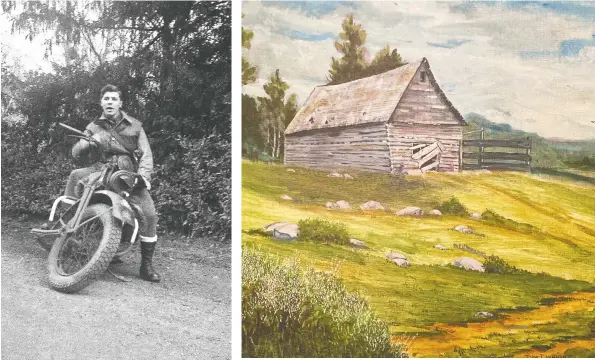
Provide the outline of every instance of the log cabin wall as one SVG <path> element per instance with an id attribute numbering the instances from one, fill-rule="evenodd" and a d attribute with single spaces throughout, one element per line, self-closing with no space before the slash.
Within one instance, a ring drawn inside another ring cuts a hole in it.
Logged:
<path id="1" fill-rule="evenodd" d="M 390 173 L 391 169 L 386 127 L 384 123 L 373 124 L 307 131 L 285 135 L 285 165 L 292 166 L 297 166 L 334 171 L 342 170 L 351 168 L 365 171 Z"/>
<path id="2" fill-rule="evenodd" d="M 462 139 L 462 130 L 460 125 L 439 125 L 393 124 L 387 124 L 392 167 L 397 168 L 402 164 L 404 169 L 419 169 L 418 162 L 412 159 L 412 147 L 421 144 L 431 144 L 439 140 L 445 149 L 440 155 L 440 163 L 438 171 L 459 171 L 460 163 L 459 152 L 461 151 L 460 146 L 460 142 Z"/>

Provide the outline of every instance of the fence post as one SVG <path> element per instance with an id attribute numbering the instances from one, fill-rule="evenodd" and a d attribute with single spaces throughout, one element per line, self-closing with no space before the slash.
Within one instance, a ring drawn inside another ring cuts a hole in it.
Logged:
<path id="1" fill-rule="evenodd" d="M 483 167 L 483 160 L 482 153 L 484 152 L 484 148 L 485 147 L 481 146 L 478 158 L 478 164 L 480 169 L 484 168 Z M 480 139 L 483 140 L 484 140 L 484 129 L 482 126 L 480 134 Z"/>
<path id="2" fill-rule="evenodd" d="M 531 137 L 527 137 L 527 139 L 529 142 L 529 146 L 526 150 L 526 153 L 529 157 L 531 153 L 532 144 L 532 140 Z M 531 160 L 529 159 L 527 159 L 527 163 L 528 171 L 531 172 Z"/>

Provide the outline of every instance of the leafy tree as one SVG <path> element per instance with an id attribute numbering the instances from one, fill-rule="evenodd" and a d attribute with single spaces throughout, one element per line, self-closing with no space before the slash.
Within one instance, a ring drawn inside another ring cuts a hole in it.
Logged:
<path id="1" fill-rule="evenodd" d="M 291 87 L 281 77 L 278 68 L 273 76 L 271 76 L 268 83 L 263 86 L 264 90 L 268 97 L 259 97 L 259 112 L 261 119 L 260 127 L 261 135 L 264 140 L 264 148 L 265 152 L 275 159 L 279 159 L 283 149 L 284 136 L 283 133 L 288 123 L 292 118 L 287 119 L 287 116 L 292 114 L 297 98 L 295 95 L 291 95 L 286 104 L 285 100 L 286 96 L 286 91 Z"/>
<path id="2" fill-rule="evenodd" d="M 356 24 L 353 15 L 349 14 L 344 20 L 342 24 L 343 31 L 339 34 L 341 41 L 335 41 L 335 49 L 344 55 L 339 59 L 331 58 L 331 68 L 327 77 L 329 81 L 327 85 L 333 85 L 347 82 L 388 71 L 406 64 L 396 49 L 391 50 L 388 44 L 381 50 L 376 55 L 370 64 L 366 61 L 366 52 L 364 45 L 366 38 L 366 33 L 361 24 Z"/>
<path id="3" fill-rule="evenodd" d="M 370 76 L 382 73 L 396 68 L 402 66 L 406 64 L 403 60 L 401 56 L 396 49 L 390 50 L 390 47 L 387 43 L 386 47 L 379 51 L 374 58 L 366 70 L 366 76 Z"/>
<path id="4" fill-rule="evenodd" d="M 366 39 L 366 32 L 362 29 L 362 25 L 355 23 L 353 14 L 349 14 L 345 19 L 342 24 L 343 31 L 339 34 L 341 41 L 335 41 L 334 45 L 337 51 L 343 54 L 343 57 L 339 59 L 332 58 L 331 67 L 328 75 L 329 85 L 338 84 L 351 81 L 362 76 L 367 65 L 365 58 L 365 49 L 363 45 Z"/>
<path id="5" fill-rule="evenodd" d="M 242 56 L 242 85 L 246 85 L 252 83 L 256 81 L 257 68 L 254 66 L 247 60 Z M 246 29 L 242 26 L 242 48 L 249 49 L 251 48 L 251 41 L 254 35 L 253 31 Z M 242 18 L 244 18 L 245 14 L 242 14 Z"/>

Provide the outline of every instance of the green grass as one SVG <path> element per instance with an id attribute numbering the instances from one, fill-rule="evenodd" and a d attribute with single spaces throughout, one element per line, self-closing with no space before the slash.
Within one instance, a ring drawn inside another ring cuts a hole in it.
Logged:
<path id="1" fill-rule="evenodd" d="M 363 293 L 373 308 L 382 319 L 390 323 L 394 333 L 432 333 L 431 325 L 437 323 L 464 323 L 479 320 L 473 315 L 479 311 L 500 312 L 504 309 L 537 308 L 548 294 L 561 294 L 593 288 L 595 281 L 595 240 L 592 235 L 595 228 L 595 186 L 544 175 L 513 173 L 473 174 L 427 174 L 422 177 L 397 177 L 348 171 L 356 179 L 329 178 L 325 172 L 297 168 L 295 173 L 288 173 L 284 166 L 243 161 L 242 217 L 243 241 L 244 246 L 259 245 L 283 257 L 296 257 L 321 269 L 330 269 L 340 261 L 339 275 L 349 289 Z M 255 230 L 275 221 L 297 222 L 309 218 L 320 218 L 345 224 L 350 236 L 364 241 L 369 249 L 355 250 L 347 246 L 306 242 L 276 242 Z M 498 256 L 508 264 L 526 272 L 505 275 L 469 272 L 448 266 L 459 256 L 468 256 L 483 262 L 484 257 L 455 247 L 454 244 L 464 244 L 485 254 Z M 396 216 L 394 212 L 408 206 L 419 206 L 426 212 L 452 198 L 456 198 L 470 213 L 491 210 L 488 220 L 477 220 L 455 215 L 416 218 Z M 392 250 L 405 254 L 412 266 L 401 269 L 384 258 Z M 358 206 L 369 200 L 378 201 L 389 210 L 382 212 L 360 211 Z M 325 209 L 325 202 L 347 200 L 355 210 L 343 211 Z M 482 236 L 462 234 L 451 229 L 460 224 L 466 225 Z M 445 252 L 433 247 L 440 243 L 449 249 Z M 291 195 L 293 202 L 280 199 L 283 194 Z M 579 337 L 577 331 L 565 330 Z"/>

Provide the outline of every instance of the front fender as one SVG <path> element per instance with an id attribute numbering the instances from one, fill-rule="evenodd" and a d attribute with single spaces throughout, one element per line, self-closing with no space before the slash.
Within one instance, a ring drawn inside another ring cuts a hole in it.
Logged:
<path id="1" fill-rule="evenodd" d="M 119 195 L 111 191 L 105 190 L 99 190 L 94 193 L 91 198 L 90 204 L 97 203 L 103 203 L 112 206 L 112 215 L 123 223 L 129 224 L 133 226 L 135 225 L 135 214 L 131 207 L 125 199 Z"/>

